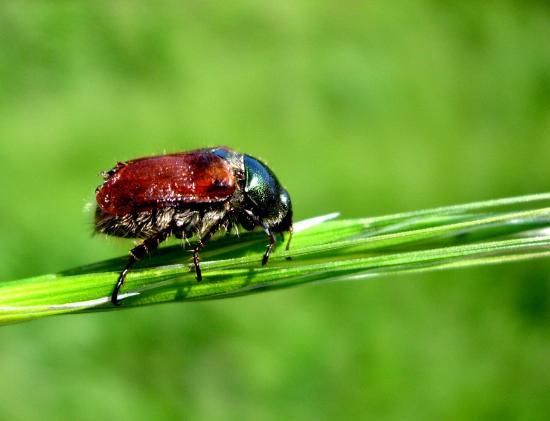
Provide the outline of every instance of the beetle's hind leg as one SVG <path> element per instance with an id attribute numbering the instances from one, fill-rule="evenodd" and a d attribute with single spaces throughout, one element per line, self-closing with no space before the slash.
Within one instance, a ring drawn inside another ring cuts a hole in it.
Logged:
<path id="1" fill-rule="evenodd" d="M 118 295 L 120 290 L 123 285 L 127 275 L 135 263 L 148 255 L 158 248 L 159 244 L 167 239 L 171 234 L 171 229 L 167 229 L 162 231 L 161 231 L 146 239 L 140 244 L 134 248 L 129 252 L 130 256 L 126 265 L 119 275 L 116 283 L 111 295 L 111 303 L 116 306 L 120 306 L 120 302 L 118 299 Z"/>

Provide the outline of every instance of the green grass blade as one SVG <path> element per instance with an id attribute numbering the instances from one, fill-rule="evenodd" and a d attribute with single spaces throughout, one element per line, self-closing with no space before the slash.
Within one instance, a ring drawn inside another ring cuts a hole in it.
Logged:
<path id="1" fill-rule="evenodd" d="M 266 244 L 264 236 L 260 232 L 244 233 L 238 238 L 222 236 L 212 241 L 202 254 L 203 282 L 197 284 L 190 262 L 190 253 L 179 246 L 164 247 L 151 258 L 144 261 L 128 276 L 122 295 L 124 308 L 167 302 L 225 298 L 313 282 L 354 280 L 401 273 L 414 273 L 542 258 L 550 256 L 550 193 L 533 195 L 417 211 L 372 218 L 333 220 L 334 214 L 297 223 L 291 252 L 286 253 L 281 246 L 273 253 L 268 265 L 262 268 L 259 263 Z M 126 257 L 121 257 L 57 273 L 0 283 L 0 324 L 14 323 L 55 314 L 113 310 L 108 298 Z"/>

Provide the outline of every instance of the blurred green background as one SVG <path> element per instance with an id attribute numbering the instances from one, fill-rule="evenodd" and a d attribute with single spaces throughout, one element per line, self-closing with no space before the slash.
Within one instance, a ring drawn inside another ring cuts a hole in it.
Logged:
<path id="1" fill-rule="evenodd" d="M 92 216 L 84 204 L 93 201 L 99 173 L 121 159 L 223 144 L 265 159 L 291 192 L 297 220 L 338 210 L 345 217 L 368 216 L 549 190 L 550 168 L 550 10 L 546 1 L 461 2 L 237 1 L 74 2 L 4 1 L 0 7 L 0 225 L 0 281 L 52 272 L 127 253 L 131 242 L 92 236 Z M 550 261 L 537 262 L 345 283 L 332 283 L 220 301 L 156 306 L 137 310 L 54 318 L 0 328 L 0 419 L 149 419 L 154 418 L 233 419 L 550 419 Z"/>

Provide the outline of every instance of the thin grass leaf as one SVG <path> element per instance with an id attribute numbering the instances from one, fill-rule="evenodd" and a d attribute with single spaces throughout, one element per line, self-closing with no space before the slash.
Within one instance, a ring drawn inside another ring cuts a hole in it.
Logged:
<path id="1" fill-rule="evenodd" d="M 164 302 L 187 301 L 224 298 L 315 282 L 357 280 L 392 274 L 414 273 L 543 258 L 550 256 L 550 193 L 541 194 L 458 205 L 370 218 L 334 220 L 336 214 L 319 217 L 297 223 L 291 251 L 287 253 L 281 247 L 274 251 L 267 266 L 263 267 L 259 263 L 266 244 L 265 236 L 258 232 L 244 233 L 237 239 L 231 236 L 221 236 L 210 242 L 202 254 L 203 282 L 197 283 L 190 262 L 190 250 L 183 251 L 181 246 L 164 247 L 152 257 L 142 262 L 128 277 L 121 296 L 123 300 L 122 309 Z M 0 283 L 0 324 L 14 323 L 57 314 L 113 310 L 108 298 L 127 257 L 121 257 L 57 273 Z"/>

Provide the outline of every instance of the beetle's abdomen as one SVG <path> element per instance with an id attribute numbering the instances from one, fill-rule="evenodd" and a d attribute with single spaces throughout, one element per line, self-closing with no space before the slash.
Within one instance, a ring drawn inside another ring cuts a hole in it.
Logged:
<path id="1" fill-rule="evenodd" d="M 224 201 L 235 192 L 237 181 L 230 165 L 227 161 L 208 151 L 202 150 L 194 152 L 175 154 L 133 160 L 119 166 L 113 170 L 108 178 L 98 190 L 96 196 L 97 203 L 103 212 L 111 215 L 122 216 L 138 212 L 186 203 L 208 203 Z"/>
<path id="2" fill-rule="evenodd" d="M 98 207 L 95 214 L 95 231 L 101 233 L 112 236 L 127 238 L 148 238 L 167 229 L 171 229 L 176 233 L 180 231 L 190 237 L 193 232 L 200 229 L 201 225 L 201 214 L 205 211 L 195 210 L 189 210 L 177 211 L 173 208 L 167 207 L 150 211 L 142 211 L 131 214 L 119 216 L 105 213 Z"/>

